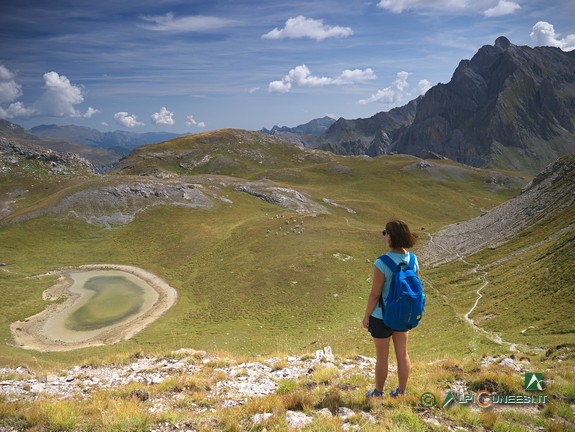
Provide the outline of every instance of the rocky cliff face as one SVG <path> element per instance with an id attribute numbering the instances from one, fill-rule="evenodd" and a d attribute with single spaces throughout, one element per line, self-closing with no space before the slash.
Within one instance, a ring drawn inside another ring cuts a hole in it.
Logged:
<path id="1" fill-rule="evenodd" d="M 321 148 L 338 154 L 353 155 L 359 155 L 363 154 L 374 156 L 389 153 L 394 149 L 392 141 L 396 133 L 403 128 L 407 127 L 413 122 L 418 104 L 421 98 L 417 98 L 402 107 L 392 109 L 388 112 L 381 112 L 367 119 L 348 120 L 341 118 L 330 127 L 322 137 L 324 143 Z"/>
<path id="2" fill-rule="evenodd" d="M 434 152 L 463 163 L 479 167 L 492 165 L 528 171 L 536 173 L 563 154 L 575 152 L 575 52 L 564 52 L 557 48 L 545 47 L 533 48 L 512 45 L 505 37 L 499 37 L 493 46 L 483 46 L 472 59 L 462 61 L 448 84 L 436 86 L 429 90 L 419 104 L 416 117 L 409 130 L 396 141 L 396 151 L 421 156 Z"/>
<path id="3" fill-rule="evenodd" d="M 424 157 L 440 155 L 476 167 L 490 166 L 524 171 L 535 175 L 562 155 L 575 152 L 575 51 L 564 52 L 558 48 L 517 46 L 504 37 L 499 37 L 494 44 L 482 47 L 472 59 L 461 61 L 449 84 L 439 84 L 430 89 L 423 97 L 386 113 L 379 113 L 369 119 L 339 120 L 321 137 L 329 144 L 323 148 L 342 154 L 360 154 L 375 155 L 395 152 Z"/>

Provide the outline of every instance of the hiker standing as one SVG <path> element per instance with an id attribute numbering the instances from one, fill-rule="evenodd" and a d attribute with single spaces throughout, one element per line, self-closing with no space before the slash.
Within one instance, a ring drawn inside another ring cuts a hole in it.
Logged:
<path id="1" fill-rule="evenodd" d="M 405 393 L 411 366 L 408 350 L 408 330 L 399 331 L 389 327 L 384 323 L 383 314 L 385 303 L 394 273 L 387 258 L 381 256 L 374 262 L 373 280 L 362 324 L 364 328 L 368 329 L 374 341 L 376 352 L 375 381 L 375 389 L 367 393 L 367 397 L 382 396 L 385 382 L 388 374 L 388 361 L 390 338 L 392 339 L 396 356 L 398 376 L 398 387 L 389 393 L 393 398 Z M 419 275 L 419 267 L 416 256 L 407 250 L 415 245 L 416 238 L 410 231 L 406 223 L 400 220 L 391 220 L 386 225 L 382 233 L 389 249 L 386 254 L 396 265 L 403 263 L 408 264 L 412 259 L 413 270 Z"/>

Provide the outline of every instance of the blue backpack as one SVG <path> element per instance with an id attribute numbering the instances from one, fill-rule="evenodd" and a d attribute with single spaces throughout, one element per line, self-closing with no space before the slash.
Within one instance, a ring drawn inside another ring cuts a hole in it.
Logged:
<path id="1" fill-rule="evenodd" d="M 383 318 L 385 325 L 395 330 L 402 331 L 409 330 L 417 326 L 423 315 L 426 298 L 422 288 L 421 282 L 414 269 L 415 257 L 413 253 L 409 252 L 409 264 L 402 263 L 396 264 L 389 256 L 385 255 L 379 257 L 389 268 L 393 273 L 389 293 L 384 304 L 382 296 L 380 296 L 380 302 L 383 312 Z"/>

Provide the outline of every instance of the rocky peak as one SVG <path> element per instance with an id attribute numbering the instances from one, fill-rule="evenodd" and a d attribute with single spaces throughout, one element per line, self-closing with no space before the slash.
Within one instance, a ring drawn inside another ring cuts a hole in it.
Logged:
<path id="1" fill-rule="evenodd" d="M 565 52 L 558 48 L 518 46 L 502 35 L 496 39 L 494 44 L 481 47 L 473 57 L 460 62 L 449 83 L 436 85 L 423 96 L 405 106 L 377 114 L 369 118 L 352 120 L 338 119 L 322 137 L 326 143 L 322 148 L 339 154 L 354 155 L 366 154 L 371 156 L 393 152 L 408 154 L 424 158 L 431 154 L 439 155 L 474 167 L 492 167 L 518 170 L 535 175 L 563 154 L 575 153 L 575 51 Z"/>
<path id="2" fill-rule="evenodd" d="M 495 46 L 502 49 L 502 50 L 506 50 L 512 45 L 510 41 L 505 37 L 503 36 L 501 36 L 497 38 L 495 42 Z"/>
<path id="3" fill-rule="evenodd" d="M 497 166 L 525 171 L 535 174 L 563 154 L 575 151 L 575 128 L 572 119 L 575 114 L 575 56 L 555 48 L 545 47 L 533 48 L 513 45 L 506 37 L 500 37 L 495 42 L 495 46 L 483 46 L 471 60 L 462 60 L 448 84 L 436 86 L 429 90 L 418 105 L 416 118 L 407 132 L 398 138 L 396 145 L 402 152 L 423 157 L 431 151 L 463 163 L 478 167 Z"/>

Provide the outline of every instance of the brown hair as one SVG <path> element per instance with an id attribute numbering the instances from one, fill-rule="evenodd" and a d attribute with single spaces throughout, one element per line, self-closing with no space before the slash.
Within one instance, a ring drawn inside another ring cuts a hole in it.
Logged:
<path id="1" fill-rule="evenodd" d="M 405 222 L 401 220 L 391 220 L 386 224 L 385 229 L 389 235 L 391 240 L 390 246 L 393 248 L 410 248 L 414 246 L 416 242 L 416 236 L 411 233 L 409 228 Z"/>

